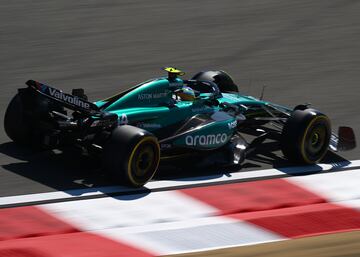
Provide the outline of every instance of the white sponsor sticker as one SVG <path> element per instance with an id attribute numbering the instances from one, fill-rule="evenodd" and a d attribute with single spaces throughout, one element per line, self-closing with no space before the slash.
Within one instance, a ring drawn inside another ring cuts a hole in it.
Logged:
<path id="1" fill-rule="evenodd" d="M 235 120 L 233 121 L 228 123 L 228 125 L 229 129 L 233 129 L 237 127 L 237 121 Z"/>

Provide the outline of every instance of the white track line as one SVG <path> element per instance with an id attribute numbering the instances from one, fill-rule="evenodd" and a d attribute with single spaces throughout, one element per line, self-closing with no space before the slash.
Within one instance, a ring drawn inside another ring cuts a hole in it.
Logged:
<path id="1" fill-rule="evenodd" d="M 356 160 L 352 161 L 348 161 L 329 164 L 322 164 L 307 166 L 293 167 L 289 167 L 278 169 L 271 169 L 229 173 L 220 175 L 206 176 L 186 178 L 174 180 L 152 181 L 147 184 L 145 188 L 152 190 L 157 189 L 170 188 L 174 188 L 182 186 L 202 185 L 203 184 L 223 182 L 229 182 L 233 181 L 267 177 L 270 176 L 281 176 L 285 174 L 297 174 L 313 172 L 328 172 L 333 170 L 337 170 L 360 167 L 360 160 Z M 0 198 L 0 207 L 3 206 L 17 204 L 23 204 L 35 202 L 68 199 L 80 197 L 88 197 L 113 193 L 140 192 L 139 189 L 135 189 L 121 186 L 111 186 L 107 187 L 91 188 L 73 190 L 42 193 L 3 197 Z"/>

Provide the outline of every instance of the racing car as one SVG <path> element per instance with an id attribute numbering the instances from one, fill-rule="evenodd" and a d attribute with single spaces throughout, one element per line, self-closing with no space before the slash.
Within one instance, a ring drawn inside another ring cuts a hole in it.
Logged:
<path id="1" fill-rule="evenodd" d="M 71 145 L 80 147 L 84 152 L 100 156 L 105 170 L 119 181 L 133 187 L 140 187 L 146 184 L 155 174 L 162 159 L 169 159 L 186 154 L 197 155 L 210 155 L 215 152 L 225 152 L 226 164 L 241 164 L 246 158 L 247 154 L 263 144 L 265 140 L 270 138 L 278 142 L 285 157 L 293 162 L 305 164 L 315 164 L 322 160 L 328 150 L 350 150 L 356 146 L 353 130 L 348 127 L 340 127 L 338 134 L 332 133 L 329 117 L 305 104 L 290 108 L 239 93 L 238 87 L 225 71 L 201 71 L 188 80 L 182 79 L 183 72 L 176 68 L 166 67 L 167 75 L 143 82 L 106 99 L 90 102 L 82 88 L 73 89 L 71 95 L 65 92 L 34 80 L 28 80 L 25 88 L 20 88 L 9 104 L 4 119 L 5 132 L 15 143 L 48 149 L 53 149 Z M 250 142 L 245 135 L 254 135 Z"/>

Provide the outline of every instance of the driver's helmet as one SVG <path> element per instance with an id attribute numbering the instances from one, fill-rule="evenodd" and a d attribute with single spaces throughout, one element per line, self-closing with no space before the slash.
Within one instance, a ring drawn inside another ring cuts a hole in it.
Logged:
<path id="1" fill-rule="evenodd" d="M 185 86 L 177 92 L 177 96 L 181 98 L 181 100 L 186 101 L 194 101 L 196 99 L 195 92 L 192 88 Z"/>

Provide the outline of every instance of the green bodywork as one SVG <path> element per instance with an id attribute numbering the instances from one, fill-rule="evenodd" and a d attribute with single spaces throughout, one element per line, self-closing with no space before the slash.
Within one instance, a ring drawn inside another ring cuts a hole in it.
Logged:
<path id="1" fill-rule="evenodd" d="M 222 105 L 212 105 L 208 103 L 213 94 L 209 93 L 203 93 L 193 101 L 183 101 L 174 99 L 174 91 L 184 86 L 184 81 L 178 78 L 174 81 L 170 82 L 167 78 L 157 78 L 140 84 L 124 92 L 104 100 L 94 103 L 104 111 L 118 114 L 118 121 L 119 125 L 128 124 L 141 128 L 150 132 L 157 136 L 162 148 L 182 147 L 183 148 L 193 148 L 201 150 L 218 148 L 228 143 L 236 131 L 237 116 L 224 111 Z M 261 101 L 255 98 L 238 94 L 233 94 L 223 93 L 222 96 L 217 98 L 218 103 L 227 103 L 236 105 L 244 109 L 244 113 L 249 106 L 256 109 L 256 106 L 267 105 L 269 102 Z M 198 118 L 197 120 L 203 120 L 205 121 L 191 128 L 191 122 L 186 123 L 194 116 Z"/>

